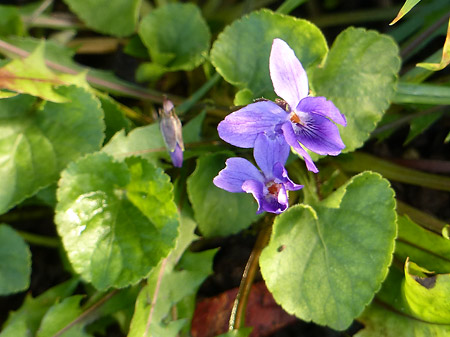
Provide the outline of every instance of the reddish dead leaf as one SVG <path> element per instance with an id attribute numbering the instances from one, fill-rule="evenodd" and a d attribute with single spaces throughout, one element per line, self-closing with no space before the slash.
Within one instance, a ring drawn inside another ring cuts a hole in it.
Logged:
<path id="1" fill-rule="evenodd" d="M 246 326 L 250 326 L 254 329 L 249 337 L 263 337 L 271 334 L 283 327 L 296 321 L 295 317 L 288 314 L 277 304 L 263 282 L 260 282 L 253 285 L 249 296 L 246 313 Z M 204 299 L 198 303 L 195 311 L 191 329 L 191 333 L 193 337 L 212 337 L 227 332 L 229 319 L 234 300 L 236 296 L 238 289 L 234 288 L 215 297 Z"/>

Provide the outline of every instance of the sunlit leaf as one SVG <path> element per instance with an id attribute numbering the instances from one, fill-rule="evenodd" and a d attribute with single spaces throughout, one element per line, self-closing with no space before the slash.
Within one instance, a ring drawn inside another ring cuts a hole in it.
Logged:
<path id="1" fill-rule="evenodd" d="M 347 328 L 373 298 L 386 276 L 392 257 L 396 232 L 396 219 L 394 194 L 387 181 L 377 174 L 368 171 L 352 178 L 347 185 L 343 187 L 322 204 L 312 207 L 304 205 L 293 206 L 275 220 L 270 243 L 263 251 L 260 260 L 261 271 L 267 286 L 277 302 L 288 312 L 304 320 L 326 325 L 339 330 Z"/>
<path id="2" fill-rule="evenodd" d="M 343 152 L 350 152 L 362 146 L 376 126 L 389 106 L 395 92 L 398 71 L 400 66 L 400 60 L 398 54 L 398 48 L 393 39 L 386 35 L 380 34 L 374 31 L 367 31 L 363 29 L 348 28 L 338 36 L 330 50 L 324 66 L 314 71 L 311 81 L 317 96 L 324 96 L 333 101 L 347 119 L 347 127 L 338 126 L 343 141 L 346 146 Z"/>
<path id="3" fill-rule="evenodd" d="M 31 254 L 28 246 L 18 233 L 16 232 L 10 227 L 2 223 L 0 226 L 0 295 L 7 295 L 26 290 L 29 286 L 30 282 L 31 268 Z"/>
<path id="4" fill-rule="evenodd" d="M 407 261 L 405 264 L 405 282 L 404 287 L 405 299 L 411 311 L 418 318 L 427 322 L 439 324 L 445 324 L 450 325 L 450 301 L 447 299 L 450 292 L 450 274 L 437 274 L 419 266 L 413 262 Z"/>
<path id="5" fill-rule="evenodd" d="M 89 0 L 63 0 L 78 17 L 89 27 L 99 32 L 116 36 L 125 36 L 130 35 L 135 31 L 135 27 L 137 23 L 141 0 L 97 0 L 93 1 Z"/>
<path id="6" fill-rule="evenodd" d="M 179 217 L 173 198 L 172 186 L 167 175 L 160 169 L 141 158 L 132 157 L 118 163 L 105 153 L 97 153 L 85 157 L 69 165 L 62 174 L 57 195 L 58 199 L 55 221 L 69 259 L 75 271 L 98 289 L 106 289 L 110 287 L 124 287 L 138 282 L 150 273 L 175 245 L 178 232 Z"/>
<path id="7" fill-rule="evenodd" d="M 418 63 L 417 66 L 420 67 L 424 68 L 428 70 L 437 71 L 444 69 L 449 63 L 450 65 L 450 20 L 449 18 L 449 23 L 448 25 L 446 39 L 443 47 L 442 56 L 440 63 Z"/>
<path id="8" fill-rule="evenodd" d="M 398 21 L 405 15 L 417 4 L 422 0 L 406 0 L 404 4 L 400 10 L 396 17 L 390 24 L 391 25 L 395 24 Z"/>
<path id="9" fill-rule="evenodd" d="M 436 337 L 447 337 L 450 333 L 450 324 L 435 324 L 414 316 L 411 312 L 408 305 L 405 300 L 403 285 L 405 281 L 404 275 L 398 268 L 392 267 L 389 274 L 380 291 L 377 295 L 377 300 L 372 302 L 358 319 L 365 326 L 354 337 L 425 337 L 431 336 Z M 423 302 L 424 306 L 431 304 Z"/>
<path id="10" fill-rule="evenodd" d="M 256 203 L 250 194 L 242 193 L 231 193 L 223 190 L 217 187 L 213 184 L 213 178 L 218 174 L 221 169 L 225 168 L 225 161 L 229 156 L 222 153 L 217 153 L 200 157 L 197 161 L 197 165 L 196 169 L 188 179 L 187 184 L 187 190 L 199 228 L 203 235 L 208 237 L 217 236 L 224 236 L 236 233 L 246 228 L 259 217 L 256 213 L 257 207 Z"/>
<path id="11" fill-rule="evenodd" d="M 147 16 L 142 19 L 139 30 L 139 35 L 142 41 L 149 51 L 152 61 L 172 71 L 177 70 L 191 70 L 200 65 L 205 59 L 206 54 L 209 49 L 211 37 L 208 26 L 203 18 L 199 9 L 196 5 L 188 3 L 174 3 L 167 4 L 150 12 Z"/>
<path id="12" fill-rule="evenodd" d="M 215 42 L 211 51 L 211 60 L 216 69 L 224 78 L 228 82 L 236 86 L 241 90 L 246 89 L 245 98 L 253 97 L 253 99 L 263 97 L 274 99 L 275 95 L 269 73 L 269 57 L 272 43 L 274 38 L 280 38 L 286 41 L 295 52 L 298 58 L 307 71 L 320 63 L 328 50 L 326 41 L 320 30 L 309 21 L 271 12 L 267 9 L 252 13 L 234 22 L 221 33 Z M 243 102 L 241 94 L 239 104 L 248 103 L 252 101 Z"/>
<path id="13" fill-rule="evenodd" d="M 26 58 L 22 59 L 14 59 L 6 65 L 0 68 L 0 88 L 7 89 L 20 93 L 26 93 L 31 95 L 40 97 L 46 100 L 56 102 L 67 102 L 68 99 L 54 91 L 54 87 L 65 84 L 57 75 L 47 68 L 44 61 L 44 46 L 41 44 L 38 48 Z"/>
<path id="14" fill-rule="evenodd" d="M 104 137 L 103 133 L 104 129 L 103 114 L 98 101 L 94 96 L 81 88 L 71 86 L 54 89 L 56 93 L 68 99 L 68 103 L 38 102 L 36 98 L 26 95 L 21 95 L 6 99 L 0 100 L 0 169 L 0 213 L 4 212 L 44 187 L 56 181 L 59 177 L 59 173 L 68 163 L 82 155 L 99 149 Z"/>

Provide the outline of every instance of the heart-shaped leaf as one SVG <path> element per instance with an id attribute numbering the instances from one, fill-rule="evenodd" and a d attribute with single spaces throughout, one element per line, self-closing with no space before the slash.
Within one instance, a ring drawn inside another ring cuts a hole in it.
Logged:
<path id="1" fill-rule="evenodd" d="M 56 92 L 71 101 L 64 103 L 43 102 L 38 104 L 36 98 L 26 95 L 21 95 L 6 99 L 0 100 L 0 155 L 2 159 L 0 166 L 0 214 L 6 211 L 42 188 L 54 182 L 58 179 L 60 171 L 70 162 L 82 155 L 99 149 L 104 137 L 104 127 L 103 114 L 98 101 L 92 94 L 81 88 L 71 86 L 57 88 Z"/>
<path id="2" fill-rule="evenodd" d="M 392 257 L 396 232 L 396 219 L 394 194 L 387 181 L 378 174 L 370 172 L 364 172 L 350 180 L 347 185 L 338 190 L 337 197 L 330 202 L 314 207 L 300 205 L 290 208 L 275 220 L 272 236 L 269 245 L 263 250 L 260 260 L 261 271 L 268 287 L 277 302 L 288 312 L 304 320 L 309 320 L 340 330 L 347 328 L 371 300 L 386 276 Z"/>
<path id="3" fill-rule="evenodd" d="M 178 213 L 173 200 L 173 188 L 168 176 L 160 169 L 141 158 L 132 157 L 118 163 L 105 153 L 97 153 L 85 157 L 71 164 L 62 174 L 57 194 L 58 200 L 55 221 L 69 259 L 75 271 L 81 274 L 84 279 L 99 289 L 105 289 L 109 287 L 123 287 L 140 281 L 165 257 L 174 246 L 178 233 Z"/>
<path id="4" fill-rule="evenodd" d="M 326 41 L 320 30 L 315 25 L 308 21 L 290 16 L 274 13 L 269 10 L 262 10 L 250 14 L 241 19 L 234 22 L 221 33 L 215 42 L 211 51 L 211 60 L 213 64 L 226 81 L 245 91 L 245 95 L 240 94 L 239 104 L 246 104 L 251 102 L 250 98 L 265 97 L 271 99 L 276 98 L 269 74 L 269 57 L 273 39 L 280 38 L 287 42 L 294 51 L 305 69 L 309 69 L 321 62 L 328 49 Z"/>
<path id="5" fill-rule="evenodd" d="M 317 68 L 312 74 L 311 82 L 317 96 L 324 96 L 335 104 L 345 116 L 347 120 L 347 127 L 339 126 L 340 134 L 346 147 L 343 152 L 350 152 L 362 146 L 376 126 L 389 106 L 395 92 L 397 77 L 400 65 L 400 59 L 398 55 L 398 46 L 391 37 L 362 29 L 348 28 L 338 36 L 333 44 L 327 57 L 325 65 L 321 68 Z"/>
<path id="6" fill-rule="evenodd" d="M 161 7 L 150 12 L 141 22 L 139 30 L 139 35 L 142 41 L 149 51 L 152 61 L 171 71 L 180 70 L 191 70 L 200 65 L 205 59 L 206 54 L 209 50 L 211 34 L 208 26 L 203 18 L 199 9 L 196 5 L 187 3 L 173 3 Z"/>

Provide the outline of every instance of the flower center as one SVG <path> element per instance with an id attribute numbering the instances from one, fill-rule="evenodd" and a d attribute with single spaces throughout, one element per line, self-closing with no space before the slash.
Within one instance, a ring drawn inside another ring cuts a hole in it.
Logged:
<path id="1" fill-rule="evenodd" d="M 291 122 L 297 124 L 303 125 L 302 121 L 301 121 L 299 116 L 294 112 L 292 112 L 289 117 Z"/>
<path id="2" fill-rule="evenodd" d="M 273 181 L 272 181 L 267 184 L 266 185 L 267 188 L 270 196 L 275 197 L 277 196 L 282 184 L 276 183 Z"/>

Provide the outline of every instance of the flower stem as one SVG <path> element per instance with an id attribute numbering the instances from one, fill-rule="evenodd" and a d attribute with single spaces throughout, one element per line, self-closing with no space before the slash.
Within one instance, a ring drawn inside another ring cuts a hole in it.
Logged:
<path id="1" fill-rule="evenodd" d="M 166 259 L 162 260 L 160 270 L 158 276 L 157 282 L 155 288 L 152 298 L 151 306 L 149 312 L 148 318 L 147 319 L 145 331 L 143 335 L 143 337 L 144 337 L 148 336 L 152 319 L 153 317 L 154 310 L 158 297 L 159 290 L 161 283 L 165 270 L 166 265 L 168 260 L 168 258 L 164 258 Z"/>
<path id="2" fill-rule="evenodd" d="M 58 248 L 60 245 L 60 241 L 58 238 L 39 235 L 27 232 L 21 231 L 17 231 L 20 236 L 27 242 L 34 245 L 52 248 Z"/>
<path id="3" fill-rule="evenodd" d="M 176 108 L 178 114 L 181 115 L 183 114 L 193 107 L 215 84 L 219 81 L 221 77 L 219 73 L 217 72 L 204 84 L 191 96 Z"/>
<path id="4" fill-rule="evenodd" d="M 244 327 L 245 322 L 245 314 L 248 298 L 259 264 L 259 258 L 263 249 L 269 241 L 271 233 L 272 226 L 267 224 L 267 219 L 259 233 L 254 247 L 247 262 L 233 306 L 229 322 L 229 331 Z M 272 224 L 274 216 L 268 216 L 268 218 Z"/>

